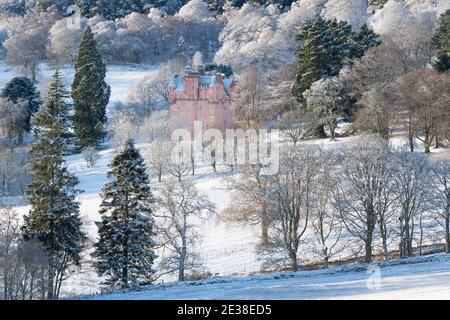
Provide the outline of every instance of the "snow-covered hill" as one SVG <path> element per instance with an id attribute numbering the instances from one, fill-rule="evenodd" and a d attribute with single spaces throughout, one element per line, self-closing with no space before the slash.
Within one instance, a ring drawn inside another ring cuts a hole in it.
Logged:
<path id="1" fill-rule="evenodd" d="M 392 261 L 381 263 L 377 265 L 352 265 L 337 267 L 327 270 L 305 271 L 294 273 L 280 273 L 267 275 L 244 277 L 210 279 L 196 282 L 189 282 L 171 285 L 162 285 L 150 287 L 143 287 L 136 291 L 86 297 L 80 299 L 117 300 L 124 299 L 128 300 L 191 299 L 450 299 L 450 255 L 440 254 L 426 257 L 414 258 L 402 261 Z"/>
<path id="2" fill-rule="evenodd" d="M 364 291 L 362 287 L 368 275 L 364 272 L 351 272 L 333 276 L 334 271 L 293 274 L 291 279 L 289 274 L 282 275 L 287 279 L 275 279 L 279 275 L 241 278 L 237 280 L 233 278 L 223 278 L 207 281 L 224 281 L 223 285 L 199 283 L 203 286 L 193 286 L 188 293 L 181 293 L 187 284 L 157 287 L 145 293 L 150 298 L 194 298 L 198 297 L 215 298 L 263 298 L 267 297 L 278 298 L 297 298 L 316 297 L 314 288 L 318 288 L 317 297 L 336 297 L 346 295 L 360 294 L 358 290 L 368 295 L 375 293 L 371 291 Z M 203 270 L 219 277 L 242 276 L 261 271 L 262 262 L 256 251 L 259 238 L 259 227 L 252 225 L 229 225 L 214 216 L 209 220 L 196 222 L 202 238 L 195 249 L 199 254 L 203 263 Z M 67 158 L 68 167 L 80 180 L 79 189 L 85 191 L 78 197 L 84 226 L 88 233 L 90 240 L 94 241 L 97 235 L 97 230 L 94 222 L 99 220 L 100 191 L 107 179 L 106 174 L 110 162 L 116 150 L 112 147 L 101 151 L 98 163 L 92 168 L 88 168 L 81 155 L 73 155 Z M 206 193 L 215 205 L 218 213 L 227 207 L 231 200 L 230 192 L 226 188 L 225 178 L 233 174 L 228 167 L 219 167 L 215 174 L 209 166 L 200 166 L 196 171 L 196 176 L 187 176 L 183 179 L 192 180 L 200 190 Z M 124 100 L 129 89 L 135 82 L 154 69 L 114 66 L 109 66 L 107 80 L 112 88 L 112 102 Z M 100 291 L 100 281 L 91 266 L 89 252 L 85 252 L 81 271 L 70 276 L 63 286 L 63 296 L 77 294 L 92 294 Z M 430 270 L 436 270 L 436 275 L 430 275 L 431 280 L 424 280 L 424 284 L 437 283 L 446 275 L 449 288 L 450 257 L 445 256 L 438 261 L 435 269 L 430 261 L 419 265 L 423 267 L 422 277 Z M 327 140 L 312 140 L 303 143 L 322 144 L 327 147 L 339 148 L 353 141 L 358 137 L 347 137 L 331 142 Z M 16 75 L 18 71 L 0 64 L 0 87 L 4 86 L 9 79 Z M 416 269 L 416 265 L 409 267 L 396 267 L 402 278 L 421 276 L 414 273 Z M 54 69 L 47 65 L 41 65 L 40 84 L 50 77 Z M 66 84 L 70 85 L 73 74 L 72 68 L 68 67 L 62 70 Z M 433 155 L 450 156 L 450 150 L 442 148 L 438 150 L 433 150 Z M 391 141 L 396 147 L 407 144 L 403 138 L 395 137 Z M 29 206 L 18 205 L 15 210 L 21 215 L 29 211 Z M 311 255 L 300 257 L 306 263 L 318 258 Z M 161 185 L 153 179 L 151 186 L 156 193 Z M 390 276 L 394 289 L 397 284 L 402 284 L 402 280 L 397 281 L 394 276 Z M 144 143 L 137 145 L 143 152 L 148 145 Z M 140 298 L 138 293 L 131 293 L 130 298 Z M 175 280 L 170 277 L 163 277 L 164 282 Z M 333 290 L 328 291 L 331 283 L 336 283 Z M 390 275 L 390 267 L 386 267 L 386 275 Z M 416 280 L 408 280 L 412 286 Z M 279 290 L 274 290 L 271 283 Z M 326 276 L 328 280 L 320 280 Z M 211 290 L 210 295 L 205 294 Z"/>

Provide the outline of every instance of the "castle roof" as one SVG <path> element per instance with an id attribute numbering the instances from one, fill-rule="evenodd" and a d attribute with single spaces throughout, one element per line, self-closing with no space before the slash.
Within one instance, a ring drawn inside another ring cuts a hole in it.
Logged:
<path id="1" fill-rule="evenodd" d="M 218 81 L 217 77 L 219 76 L 223 76 L 224 75 L 214 74 L 200 75 L 196 74 L 195 77 L 194 74 L 188 74 L 188 76 L 190 76 L 199 78 L 199 85 L 205 87 L 210 87 L 208 88 L 217 87 L 218 85 Z M 170 83 L 170 87 L 175 88 L 176 91 L 180 91 L 180 92 L 184 91 L 184 81 L 183 76 L 179 75 L 174 75 L 172 78 Z M 233 82 L 233 78 L 224 78 L 223 81 L 225 89 L 229 89 Z"/>

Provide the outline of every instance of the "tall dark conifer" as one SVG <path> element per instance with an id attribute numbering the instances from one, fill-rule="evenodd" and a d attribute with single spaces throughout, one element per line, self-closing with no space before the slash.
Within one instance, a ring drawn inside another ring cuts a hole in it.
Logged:
<path id="1" fill-rule="evenodd" d="M 90 27 L 87 27 L 80 45 L 77 61 L 75 68 L 75 77 L 72 86 L 72 97 L 74 101 L 75 112 L 74 115 L 74 130 L 76 137 L 76 145 L 80 148 L 99 145 L 103 139 L 104 131 L 103 127 L 106 121 L 106 107 L 109 101 L 111 89 L 109 85 L 105 82 L 106 72 L 106 65 L 103 63 L 102 58 L 96 47 L 95 39 Z"/>
<path id="2" fill-rule="evenodd" d="M 68 267 L 80 264 L 80 256 L 86 236 L 81 230 L 81 220 L 79 216 L 79 204 L 75 199 L 79 192 L 76 188 L 79 180 L 67 170 L 63 154 L 67 144 L 66 139 L 68 132 L 66 93 L 58 70 L 53 77 L 44 103 L 32 120 L 32 124 L 37 140 L 32 144 L 30 152 L 31 156 L 30 167 L 33 180 L 27 191 L 31 208 L 30 212 L 24 218 L 23 234 L 26 240 L 34 239 L 40 241 L 48 252 L 47 298 L 51 300 L 58 298 L 62 282 Z"/>
<path id="3" fill-rule="evenodd" d="M 111 181 L 105 185 L 103 189 L 100 213 L 102 219 L 98 224 L 99 240 L 93 255 L 96 259 L 95 265 L 99 275 L 107 277 L 105 284 L 112 287 L 128 287 L 152 282 L 154 273 L 153 262 L 156 257 L 154 250 L 154 223 L 151 206 L 154 200 L 150 187 L 145 163 L 132 141 L 128 139 L 122 152 L 115 156 L 110 166 L 111 170 L 107 174 Z"/>
<path id="4" fill-rule="evenodd" d="M 434 64 L 434 68 L 440 72 L 446 72 L 450 70 L 450 10 L 448 10 L 440 16 L 438 21 L 438 25 L 435 33 L 432 40 L 434 47 L 438 50 L 437 54 L 437 58 Z"/>

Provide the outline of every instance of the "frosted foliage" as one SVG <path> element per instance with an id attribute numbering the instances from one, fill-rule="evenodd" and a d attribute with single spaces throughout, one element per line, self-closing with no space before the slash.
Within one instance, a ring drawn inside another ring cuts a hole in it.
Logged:
<path id="1" fill-rule="evenodd" d="M 438 15 L 439 15 L 450 9 L 450 1 L 446 0 L 404 0 L 403 2 L 408 6 L 412 13 L 416 15 L 428 10 L 432 10 L 436 11 Z"/>
<path id="2" fill-rule="evenodd" d="M 265 8 L 252 4 L 246 4 L 240 9 L 231 8 L 227 7 L 225 14 L 228 22 L 224 29 L 220 34 L 220 40 L 223 44 L 215 57 L 215 62 L 231 65 L 234 69 L 241 70 L 244 66 L 253 65 L 258 65 L 266 67 L 272 63 L 272 59 L 276 51 L 271 42 L 276 26 L 276 21 L 280 13 L 272 6 Z"/>
<path id="3" fill-rule="evenodd" d="M 300 0 L 291 4 L 291 9 L 280 16 L 278 22 L 278 30 L 281 32 L 287 33 L 289 38 L 291 38 L 298 33 L 298 31 L 305 22 L 315 17 L 320 11 L 320 9 L 326 1 L 322 0 Z"/>
<path id="4" fill-rule="evenodd" d="M 177 15 L 182 18 L 188 20 L 198 20 L 200 21 L 206 18 L 212 17 L 212 13 L 208 10 L 208 8 L 206 4 L 203 0 L 191 0 L 185 5 L 181 8 L 180 9 Z"/>
<path id="5" fill-rule="evenodd" d="M 299 44 L 294 39 L 295 35 L 297 35 L 299 30 L 305 22 L 315 17 L 320 13 L 320 9 L 326 1 L 322 0 L 300 0 L 292 4 L 290 10 L 280 15 L 277 22 L 277 27 L 270 41 L 274 53 L 277 57 L 277 64 L 282 65 L 292 63 L 295 59 L 295 52 Z"/>
<path id="6" fill-rule="evenodd" d="M 430 10 L 424 11 L 419 14 L 415 15 L 411 12 L 407 6 L 396 1 L 390 0 L 384 7 L 371 17 L 369 24 L 375 32 L 380 34 L 384 39 L 389 38 L 400 43 L 404 43 L 414 41 L 415 38 L 424 37 L 431 37 L 436 24 L 436 11 Z"/>
<path id="7" fill-rule="evenodd" d="M 163 19 L 165 16 L 165 12 L 160 10 L 156 8 L 151 8 L 148 14 L 148 18 L 154 22 L 157 23 L 161 23 Z"/>
<path id="8" fill-rule="evenodd" d="M 383 35 L 388 35 L 402 29 L 406 26 L 411 24 L 414 18 L 411 13 L 406 6 L 398 2 L 393 0 L 389 0 L 382 9 L 378 11 L 371 17 L 370 21 L 370 25 L 376 33 Z"/>
<path id="9" fill-rule="evenodd" d="M 367 0 L 329 0 L 320 14 L 326 19 L 336 19 L 339 21 L 347 21 L 351 25 L 353 29 L 356 29 L 366 22 Z"/>

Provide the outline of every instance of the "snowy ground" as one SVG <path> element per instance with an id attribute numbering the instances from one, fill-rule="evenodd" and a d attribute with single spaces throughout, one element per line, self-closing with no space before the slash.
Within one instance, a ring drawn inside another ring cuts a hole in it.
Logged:
<path id="1" fill-rule="evenodd" d="M 228 225 L 214 216 L 209 219 L 197 222 L 202 239 L 196 248 L 204 264 L 204 270 L 218 276 L 244 276 L 261 270 L 261 263 L 255 250 L 259 239 L 259 230 L 257 226 L 248 225 L 244 226 Z M 280 291 L 273 294 L 274 287 L 267 286 L 268 282 L 257 284 L 257 278 L 246 278 L 244 287 L 238 288 L 243 284 L 234 280 L 221 287 L 211 287 L 212 292 L 210 298 L 242 297 L 263 298 L 270 294 L 275 298 L 292 297 L 296 298 L 313 297 L 324 297 L 351 296 L 356 293 L 356 288 L 362 288 L 366 273 L 356 273 L 339 276 L 329 275 L 329 280 L 321 283 L 319 277 L 295 277 L 296 281 L 285 283 L 269 278 Z M 74 155 L 67 158 L 67 163 L 70 171 L 77 175 L 80 180 L 79 189 L 85 190 L 78 198 L 85 229 L 91 240 L 95 241 L 97 231 L 94 222 L 99 220 L 100 191 L 106 180 L 107 167 L 116 151 L 112 147 L 100 152 L 101 157 L 94 168 L 88 168 L 80 155 Z M 230 175 L 228 168 L 219 168 L 219 173 L 213 173 L 210 167 L 201 167 L 196 169 L 196 175 L 184 178 L 194 181 L 200 190 L 207 193 L 216 206 L 217 212 L 222 211 L 232 200 L 230 194 L 225 185 L 225 178 Z M 155 69 L 150 67 L 108 66 L 107 82 L 112 86 L 112 102 L 123 101 L 134 83 Z M 65 295 L 76 294 L 90 294 L 99 292 L 99 280 L 89 265 L 90 257 L 86 251 L 82 270 L 71 276 L 64 286 L 63 291 Z M 149 291 L 148 298 L 153 298 L 157 295 L 161 298 L 194 298 L 203 297 L 208 288 L 204 286 L 197 288 L 186 296 L 180 293 L 185 286 L 177 286 L 172 288 L 157 291 Z M 438 264 L 435 269 L 424 264 L 417 266 L 437 271 L 427 280 L 422 283 L 440 283 L 432 279 L 448 276 L 449 267 L 445 270 L 447 261 Z M 389 267 L 383 272 L 394 288 L 401 289 L 397 284 L 406 283 L 414 284 L 415 280 L 407 280 L 408 268 L 404 267 L 399 279 L 389 274 Z M 0 63 L 0 89 L 16 74 L 18 70 L 6 66 Z M 331 142 L 327 140 L 312 140 L 304 143 L 322 144 L 339 148 L 344 145 L 353 141 L 356 137 L 350 137 Z M 43 64 L 40 68 L 40 85 L 50 78 L 54 71 L 53 67 Z M 67 67 L 61 70 L 69 87 L 73 77 L 73 68 Z M 436 155 L 448 157 L 450 153 L 448 149 L 432 150 Z M 23 215 L 28 212 L 29 206 L 17 206 L 16 211 Z M 393 142 L 397 147 L 406 145 L 405 139 L 394 138 Z M 152 187 L 155 192 L 162 186 L 153 180 Z M 362 294 L 370 296 L 374 292 L 361 290 Z M 420 273 L 413 273 L 410 277 L 421 277 Z M 144 151 L 146 144 L 142 144 L 138 146 Z M 416 272 L 416 266 L 412 266 L 410 271 Z M 325 289 L 332 286 L 332 294 Z M 289 296 L 290 291 L 295 291 L 295 296 Z M 174 279 L 165 277 L 166 282 Z M 444 268 L 441 275 L 438 268 Z M 131 297 L 139 298 L 132 293 Z M 427 272 L 424 268 L 422 275 Z"/>
<path id="2" fill-rule="evenodd" d="M 106 82 L 110 85 L 112 90 L 111 93 L 110 104 L 124 100 L 128 93 L 129 88 L 137 81 L 150 72 L 155 71 L 155 67 L 147 66 L 119 66 L 113 65 L 107 67 L 107 71 Z M 38 89 L 45 91 L 45 87 L 55 71 L 56 66 L 41 63 L 38 70 L 37 85 Z M 6 65 L 2 62 L 0 62 L 0 90 L 4 87 L 9 80 L 20 74 L 20 69 Z M 72 83 L 74 76 L 74 68 L 70 66 L 65 66 L 60 68 L 67 89 L 69 89 Z"/>
<path id="3" fill-rule="evenodd" d="M 450 255 L 441 254 L 426 257 L 414 258 L 404 261 L 392 261 L 375 265 L 352 265 L 334 268 L 327 270 L 306 271 L 294 273 L 285 273 L 237 278 L 219 278 L 173 285 L 145 287 L 138 292 L 127 292 L 85 297 L 83 299 L 116 300 L 140 300 L 181 299 L 193 300 L 198 299 L 302 299 L 450 299 Z"/>

